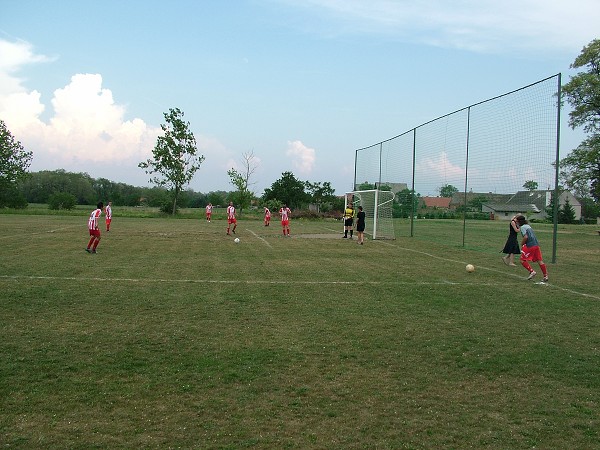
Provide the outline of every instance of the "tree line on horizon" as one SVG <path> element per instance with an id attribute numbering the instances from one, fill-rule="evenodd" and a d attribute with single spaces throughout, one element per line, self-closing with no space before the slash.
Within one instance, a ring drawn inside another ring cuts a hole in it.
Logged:
<path id="1" fill-rule="evenodd" d="M 76 173 L 58 169 L 34 172 L 20 182 L 8 206 L 15 208 L 25 208 L 28 203 L 47 204 L 53 209 L 71 209 L 78 205 L 93 205 L 100 201 L 112 201 L 114 206 L 140 206 L 157 207 L 169 214 L 172 202 L 170 191 L 164 187 L 159 186 L 149 187 L 138 187 L 120 182 L 114 182 L 105 178 L 94 178 L 84 172 Z M 253 205 L 267 206 L 273 209 L 279 207 L 284 201 L 278 198 L 284 198 L 290 207 L 300 209 L 312 204 L 319 205 L 321 211 L 326 212 L 332 209 L 341 210 L 343 206 L 343 199 L 337 198 L 329 182 L 321 183 L 314 183 L 299 180 L 290 172 L 284 172 L 281 178 L 277 180 L 258 197 L 252 193 L 245 205 L 241 203 L 239 190 L 227 191 L 220 190 L 203 193 L 188 189 L 182 190 L 178 203 L 178 208 L 204 208 L 209 202 L 216 207 L 225 206 L 231 201 L 239 207 L 247 208 Z"/>

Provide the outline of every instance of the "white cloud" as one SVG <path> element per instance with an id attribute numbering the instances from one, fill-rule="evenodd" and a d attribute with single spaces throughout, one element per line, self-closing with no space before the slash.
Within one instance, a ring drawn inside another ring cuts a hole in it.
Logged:
<path id="1" fill-rule="evenodd" d="M 446 152 L 441 152 L 440 154 L 434 157 L 428 157 L 417 162 L 415 167 L 416 175 L 421 175 L 429 179 L 434 177 L 443 181 L 443 184 L 451 184 L 456 183 L 456 180 L 464 180 L 465 173 L 465 169 L 459 166 L 454 164 L 449 160 Z"/>
<path id="2" fill-rule="evenodd" d="M 316 158 L 315 154 L 315 150 L 306 146 L 300 141 L 288 141 L 288 147 L 286 153 L 287 156 L 291 158 L 294 168 L 304 175 L 310 174 L 313 170 Z"/>
<path id="3" fill-rule="evenodd" d="M 0 39 L 0 101 L 5 97 L 11 94 L 24 93 L 25 89 L 22 85 L 22 80 L 15 75 L 19 70 L 26 65 L 50 61 L 53 59 L 42 55 L 38 55 L 34 54 L 32 45 L 23 41 L 11 42 Z"/>
<path id="4" fill-rule="evenodd" d="M 11 132 L 26 148 L 34 152 L 34 160 L 53 161 L 57 167 L 70 167 L 78 164 L 107 162 L 140 161 L 148 157 L 161 130 L 147 125 L 142 119 L 125 120 L 125 107 L 115 103 L 111 90 L 102 87 L 102 76 L 98 74 L 75 74 L 66 86 L 55 90 L 52 100 L 53 113 L 47 122 L 41 121 L 40 116 L 47 107 L 41 101 L 41 95 L 37 90 L 28 91 L 21 80 L 14 75 L 23 67 L 28 64 L 50 61 L 47 57 L 34 54 L 30 45 L 22 42 L 12 43 L 0 39 L 0 80 L 5 81 L 0 92 L 0 117 L 4 120 Z"/>
<path id="5" fill-rule="evenodd" d="M 323 23 L 323 33 L 330 34 L 370 33 L 392 35 L 396 38 L 443 47 L 457 48 L 485 52 L 533 51 L 562 50 L 570 54 L 579 50 L 597 36 L 597 29 L 600 22 L 600 11 L 597 0 L 509 0 L 499 2 L 495 0 L 465 0 L 453 2 L 445 0 L 372 0 L 368 2 L 361 0 L 280 0 L 306 10 L 321 19 L 328 13 L 336 25 L 313 20 L 305 24 L 313 31 L 317 23 Z"/>

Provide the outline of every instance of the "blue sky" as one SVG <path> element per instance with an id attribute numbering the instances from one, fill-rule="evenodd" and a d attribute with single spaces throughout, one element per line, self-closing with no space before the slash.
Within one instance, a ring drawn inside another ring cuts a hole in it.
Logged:
<path id="1" fill-rule="evenodd" d="M 34 153 L 31 171 L 61 168 L 140 186 L 148 185 L 148 176 L 136 165 L 151 156 L 164 112 L 173 107 L 181 108 L 196 137 L 199 151 L 207 158 L 189 186 L 197 191 L 233 190 L 226 172 L 231 167 L 241 169 L 242 153 L 254 152 L 258 164 L 252 188 L 259 195 L 287 170 L 302 180 L 331 182 L 338 195 L 352 188 L 355 150 L 385 140 L 439 116 L 561 72 L 565 83 L 573 73 L 568 67 L 586 44 L 599 37 L 600 5 L 596 0 L 507 0 L 502 2 L 483 0 L 410 0 L 250 0 L 230 1 L 0 0 L 0 116 L 16 138 Z M 562 156 L 582 140 L 583 132 L 566 127 L 567 111 L 563 112 Z"/>

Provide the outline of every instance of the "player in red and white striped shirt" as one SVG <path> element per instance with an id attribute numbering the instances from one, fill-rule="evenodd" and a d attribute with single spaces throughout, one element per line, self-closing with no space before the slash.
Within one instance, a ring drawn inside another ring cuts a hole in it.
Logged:
<path id="1" fill-rule="evenodd" d="M 105 209 L 105 217 L 106 231 L 109 232 L 110 230 L 110 226 L 112 219 L 112 208 L 111 210 L 112 203 L 113 202 L 109 201 Z"/>
<path id="2" fill-rule="evenodd" d="M 91 236 L 88 244 L 85 250 L 89 253 L 96 253 L 96 249 L 99 243 L 101 237 L 98 223 L 100 217 L 102 213 L 103 203 L 99 202 L 96 209 L 91 213 L 88 222 L 88 228 L 90 236 Z"/>
<path id="3" fill-rule="evenodd" d="M 229 202 L 229 206 L 227 208 L 227 217 L 228 223 L 227 230 L 227 234 L 230 235 L 230 228 L 233 223 L 233 227 L 232 231 L 235 235 L 235 230 L 237 226 L 237 221 L 235 215 L 235 207 L 233 206 L 233 202 Z"/>
<path id="4" fill-rule="evenodd" d="M 210 203 L 205 207 L 206 213 L 206 220 L 207 222 L 211 222 L 212 211 L 213 205 L 212 207 L 212 203 L 208 202 Z"/>
<path id="5" fill-rule="evenodd" d="M 269 226 L 270 224 L 271 214 L 270 210 L 266 207 L 264 209 L 264 226 Z"/>
<path id="6" fill-rule="evenodd" d="M 281 217 L 281 222 L 283 230 L 283 235 L 286 236 L 290 236 L 290 232 L 289 223 L 291 215 L 291 211 L 287 206 L 285 203 L 281 209 L 280 207 L 279 213 Z"/>

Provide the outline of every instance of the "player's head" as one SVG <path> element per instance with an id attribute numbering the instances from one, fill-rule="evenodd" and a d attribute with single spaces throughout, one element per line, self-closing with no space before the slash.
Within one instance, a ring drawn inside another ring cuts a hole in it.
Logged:
<path id="1" fill-rule="evenodd" d="M 518 215 L 517 217 L 516 215 L 516 221 L 520 224 L 518 225 L 523 225 L 528 223 L 526 219 L 523 215 Z"/>
<path id="2" fill-rule="evenodd" d="M 98 210 L 99 209 L 102 209 L 104 205 L 103 206 L 103 202 L 99 202 L 97 205 Z"/>
<path id="3" fill-rule="evenodd" d="M 358 207 L 359 211 L 363 211 L 363 207 L 361 206 Z"/>

